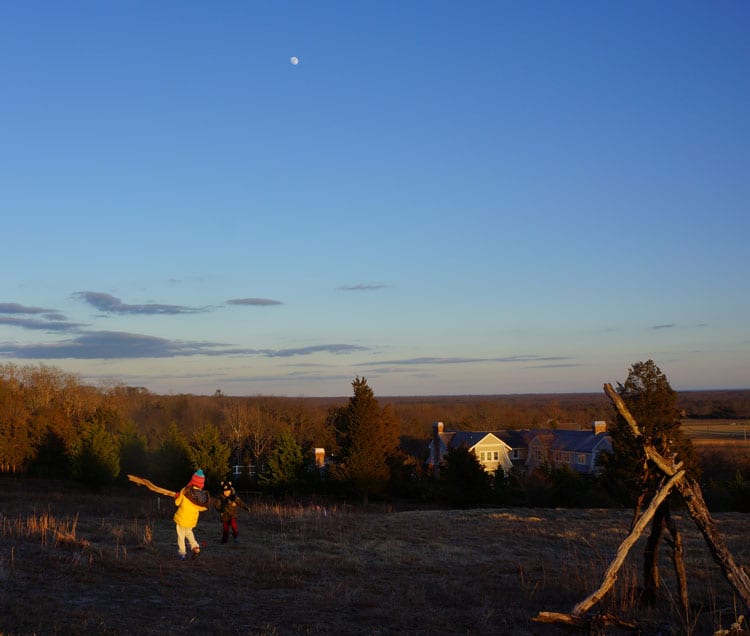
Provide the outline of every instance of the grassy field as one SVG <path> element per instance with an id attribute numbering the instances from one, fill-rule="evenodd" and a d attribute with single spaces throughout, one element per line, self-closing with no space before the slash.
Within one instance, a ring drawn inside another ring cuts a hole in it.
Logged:
<path id="1" fill-rule="evenodd" d="M 627 530 L 631 511 L 534 509 L 430 510 L 396 510 L 383 506 L 364 510 L 346 505 L 271 505 L 258 502 L 240 518 L 240 544 L 219 544 L 220 524 L 212 512 L 203 514 L 195 535 L 206 545 L 198 558 L 184 562 L 177 561 L 171 501 L 135 486 L 129 489 L 93 494 L 68 486 L 5 478 L 0 483 L 0 633 L 6 636 L 25 634 L 279 634 L 561 634 L 570 632 L 531 621 L 539 611 L 567 611 L 597 587 L 604 571 Z M 675 610 L 674 578 L 666 545 L 662 551 L 663 594 L 659 607 L 640 611 L 636 604 L 643 539 L 633 551 L 612 594 L 603 601 L 603 609 L 641 622 L 644 634 L 711 634 L 735 620 L 740 610 L 690 518 L 678 510 L 677 522 L 684 535 L 693 615 L 686 620 Z M 715 516 L 721 533 L 740 564 L 750 564 L 750 516 L 729 513 Z"/>
<path id="2" fill-rule="evenodd" d="M 730 443 L 750 450 L 750 420 L 695 420 L 687 419 L 682 421 L 682 429 L 693 441 L 697 445 L 712 445 Z"/>

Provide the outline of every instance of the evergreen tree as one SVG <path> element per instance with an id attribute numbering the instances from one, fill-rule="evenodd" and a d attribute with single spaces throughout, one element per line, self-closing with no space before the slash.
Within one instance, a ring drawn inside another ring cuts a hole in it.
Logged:
<path id="1" fill-rule="evenodd" d="M 207 425 L 194 436 L 192 448 L 192 457 L 194 465 L 203 469 L 206 476 L 206 483 L 216 485 L 226 476 L 230 464 L 231 448 L 222 441 L 218 428 L 212 425 Z"/>
<path id="2" fill-rule="evenodd" d="M 443 498 L 453 506 L 470 507 L 489 502 L 492 497 L 492 475 L 488 474 L 474 453 L 465 447 L 450 448 L 440 468 L 439 479 L 439 491 Z"/>
<path id="3" fill-rule="evenodd" d="M 296 440 L 291 430 L 287 429 L 282 432 L 277 439 L 267 460 L 264 472 L 260 476 L 259 480 L 261 484 L 277 491 L 294 491 L 301 485 L 306 463 L 303 449 Z"/>
<path id="4" fill-rule="evenodd" d="M 119 444 L 120 448 L 120 455 L 121 479 L 125 479 L 125 475 L 131 474 L 141 476 L 148 474 L 150 462 L 150 456 L 148 451 L 146 439 L 138 430 L 134 424 L 130 423 L 126 430 L 121 435 Z"/>
<path id="5" fill-rule="evenodd" d="M 677 405 L 677 394 L 671 387 L 665 375 L 652 360 L 635 363 L 630 369 L 626 381 L 617 385 L 617 391 L 637 422 L 641 432 L 665 458 L 676 454 L 677 461 L 682 461 L 691 476 L 696 477 L 698 472 L 697 460 L 691 443 L 681 429 L 680 415 Z M 613 442 L 613 454 L 602 458 L 605 470 L 605 482 L 614 495 L 626 504 L 633 505 L 652 493 L 655 486 L 655 478 L 644 467 L 646 460 L 642 444 L 636 439 L 624 418 L 615 410 L 615 421 L 610 430 Z"/>
<path id="6" fill-rule="evenodd" d="M 691 442 L 682 432 L 677 405 L 677 394 L 671 387 L 665 375 L 652 360 L 633 364 L 625 383 L 618 383 L 617 391 L 637 423 L 641 434 L 664 457 L 682 463 L 689 476 L 697 478 L 698 469 L 696 457 Z M 617 411 L 615 424 L 611 431 L 613 443 L 613 454 L 605 462 L 605 479 L 631 500 L 635 502 L 634 524 L 645 502 L 655 496 L 661 476 L 660 471 L 652 469 L 646 459 L 643 443 L 636 438 L 626 420 Z M 644 549 L 644 574 L 643 597 L 646 602 L 653 603 L 660 585 L 658 565 L 658 552 L 664 530 L 668 528 L 673 537 L 673 546 L 681 543 L 678 529 L 671 515 L 671 502 L 669 497 L 659 507 L 653 517 L 652 528 Z"/>
<path id="7" fill-rule="evenodd" d="M 357 378 L 352 382 L 353 394 L 346 406 L 335 409 L 329 414 L 329 421 L 335 432 L 340 454 L 340 463 L 333 471 L 334 477 L 349 484 L 363 497 L 363 501 L 367 503 L 370 494 L 382 494 L 386 489 L 390 475 L 388 460 L 398 449 L 398 424 L 390 406 L 381 408 L 365 378 Z"/>
<path id="8" fill-rule="evenodd" d="M 120 461 L 119 446 L 115 437 L 107 431 L 103 422 L 97 420 L 90 423 L 86 432 L 74 446 L 72 462 L 72 474 L 73 478 L 92 486 L 99 486 L 108 484 L 114 481 L 120 473 Z"/>
<path id="9" fill-rule="evenodd" d="M 169 427 L 165 437 L 154 453 L 153 481 L 163 487 L 178 490 L 186 484 L 194 470 L 198 467 L 195 463 L 191 449 L 187 441 L 173 422 Z"/>

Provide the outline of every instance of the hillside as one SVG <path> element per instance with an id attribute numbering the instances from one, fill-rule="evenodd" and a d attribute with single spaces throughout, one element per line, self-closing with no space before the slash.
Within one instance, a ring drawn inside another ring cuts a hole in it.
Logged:
<path id="1" fill-rule="evenodd" d="M 171 501 L 137 487 L 89 494 L 73 486 L 3 478 L 0 493 L 0 632 L 8 636 L 24 634 L 211 634 L 276 635 L 307 634 L 419 634 L 508 635 L 569 633 L 531 620 L 539 611 L 567 611 L 593 589 L 627 530 L 632 511 L 523 509 L 429 510 L 362 509 L 340 504 L 272 505 L 258 503 L 240 519 L 241 544 L 219 545 L 220 526 L 216 518 L 205 512 L 196 531 L 205 548 L 197 559 L 182 563 L 176 559 Z M 690 519 L 678 513 L 676 521 L 684 534 L 693 614 L 689 619 L 694 634 L 710 634 L 737 618 L 732 596 Z M 641 622 L 644 634 L 685 634 L 683 621 L 674 614 L 674 578 L 666 549 L 661 562 L 665 589 L 659 607 L 644 612 L 635 609 L 642 544 L 631 555 L 613 595 L 604 599 L 604 609 Z M 717 525 L 740 563 L 750 562 L 746 514 L 717 514 Z"/>

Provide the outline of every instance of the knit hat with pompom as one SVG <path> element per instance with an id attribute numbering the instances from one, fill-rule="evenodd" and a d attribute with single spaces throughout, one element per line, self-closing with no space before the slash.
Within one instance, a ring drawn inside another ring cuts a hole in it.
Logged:
<path id="1" fill-rule="evenodd" d="M 192 476 L 190 481 L 188 485 L 190 486 L 194 486 L 198 488 L 203 489 L 205 482 L 205 477 L 204 473 L 202 469 L 198 469 Z"/>

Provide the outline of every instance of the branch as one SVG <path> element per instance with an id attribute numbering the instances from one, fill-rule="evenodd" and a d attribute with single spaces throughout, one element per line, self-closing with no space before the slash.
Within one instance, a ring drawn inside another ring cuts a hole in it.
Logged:
<path id="1" fill-rule="evenodd" d="M 174 498 L 177 494 L 176 492 L 171 490 L 160 487 L 155 485 L 147 479 L 140 477 L 128 474 L 127 476 L 130 481 L 140 485 L 146 486 L 150 490 L 157 493 Z"/>
<path id="2" fill-rule="evenodd" d="M 660 504 L 665 500 L 673 486 L 684 477 L 685 471 L 681 470 L 673 475 L 656 494 L 643 514 L 637 521 L 629 534 L 620 545 L 615 556 L 606 571 L 601 585 L 598 589 L 574 607 L 571 614 L 578 616 L 583 614 L 600 600 L 614 584 L 617 578 L 617 574 L 630 549 L 640 536 L 655 513 Z"/>
<path id="3" fill-rule="evenodd" d="M 641 442 L 647 458 L 653 462 L 661 471 L 667 475 L 674 475 L 683 465 L 683 461 L 675 465 L 666 459 L 655 449 L 651 443 L 646 440 L 641 432 L 635 419 L 629 411 L 622 398 L 613 388 L 610 383 L 604 383 L 604 390 L 620 414 L 628 424 L 637 440 Z"/>
<path id="4" fill-rule="evenodd" d="M 599 626 L 613 626 L 623 629 L 635 631 L 639 629 L 638 624 L 624 621 L 614 616 L 607 614 L 603 614 L 590 617 L 586 617 L 554 612 L 541 612 L 531 620 L 535 622 L 549 624 L 562 624 L 574 627 L 591 629 L 590 633 L 598 633 L 593 630 L 594 625 Z"/>
<path id="5" fill-rule="evenodd" d="M 742 567 L 738 566 L 717 530 L 703 498 L 699 484 L 692 477 L 678 482 L 676 487 L 686 504 L 692 518 L 703 535 L 705 540 L 714 559 L 721 568 L 724 576 L 741 598 L 746 609 L 750 612 L 750 578 Z M 613 390 L 611 385 L 607 383 L 604 387 L 604 391 L 610 398 L 620 414 L 627 422 L 636 436 L 642 443 L 647 456 L 667 475 L 673 475 L 678 468 L 673 466 L 656 451 L 651 444 L 645 441 L 635 420 L 619 394 Z"/>

